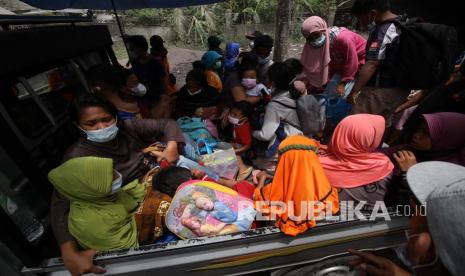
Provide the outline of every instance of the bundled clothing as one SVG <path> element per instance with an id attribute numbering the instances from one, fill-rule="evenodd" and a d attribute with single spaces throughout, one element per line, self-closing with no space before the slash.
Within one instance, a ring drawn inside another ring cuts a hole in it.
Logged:
<path id="1" fill-rule="evenodd" d="M 82 157 L 69 160 L 49 173 L 49 178 L 54 187 L 70 201 L 70 208 L 68 220 L 69 231 L 76 239 L 81 247 L 85 249 L 91 249 L 104 251 L 133 248 L 138 247 L 137 229 L 134 214 L 143 198 L 145 187 L 137 180 L 132 181 L 117 191 L 112 190 L 113 175 L 114 175 L 112 160 L 108 158 L 88 157 Z"/>
<path id="2" fill-rule="evenodd" d="M 288 90 L 273 97 L 272 101 L 267 105 L 262 129 L 253 132 L 253 136 L 257 139 L 263 141 L 270 141 L 270 146 L 273 145 L 276 139 L 276 132 L 281 124 L 283 125 L 285 137 L 300 134 L 302 134 L 299 120 L 296 109 L 296 101 L 292 99 Z"/>
<path id="3" fill-rule="evenodd" d="M 315 226 L 316 223 L 314 218 L 319 216 L 319 213 L 307 214 L 307 208 L 300 203 L 305 202 L 312 205 L 323 204 L 322 210 L 330 210 L 332 214 L 336 214 L 339 210 L 338 194 L 336 189 L 332 188 L 318 159 L 317 153 L 318 145 L 315 141 L 303 136 L 296 135 L 296 136 L 289 137 L 280 144 L 279 149 L 280 157 L 272 183 L 261 188 L 255 190 L 254 198 L 256 202 L 256 210 L 265 214 L 270 212 L 270 202 L 282 202 L 288 205 L 287 210 L 290 211 L 290 204 L 295 212 L 286 212 L 275 214 L 277 218 L 276 225 L 287 235 L 295 236 Z M 290 214 L 300 219 L 295 221 L 290 218 Z"/>
<path id="4" fill-rule="evenodd" d="M 334 132 L 329 145 L 327 153 L 320 156 L 320 161 L 332 186 L 338 188 L 344 193 L 345 197 L 340 196 L 341 200 L 367 201 L 369 205 L 373 206 L 377 200 L 383 200 L 387 187 L 388 181 L 392 174 L 394 166 L 387 156 L 375 151 L 381 143 L 385 128 L 385 122 L 383 117 L 376 115 L 360 114 L 347 117 L 339 123 Z"/>

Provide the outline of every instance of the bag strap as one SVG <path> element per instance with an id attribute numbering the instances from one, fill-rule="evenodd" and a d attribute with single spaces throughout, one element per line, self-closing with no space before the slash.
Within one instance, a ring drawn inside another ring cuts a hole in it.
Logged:
<path id="1" fill-rule="evenodd" d="M 293 107 L 278 101 L 277 101 L 273 100 L 275 101 L 270 101 L 278 104 L 280 104 L 282 106 L 283 106 L 290 109 L 297 110 L 297 107 Z M 301 127 L 289 122 L 285 119 L 284 118 L 283 123 L 286 123 L 295 128 L 299 130 L 301 130 Z"/>
<path id="2" fill-rule="evenodd" d="M 283 103 L 279 101 L 274 100 L 270 101 L 273 102 L 285 107 L 291 109 L 296 110 L 297 108 L 298 107 L 293 107 L 289 105 Z"/>

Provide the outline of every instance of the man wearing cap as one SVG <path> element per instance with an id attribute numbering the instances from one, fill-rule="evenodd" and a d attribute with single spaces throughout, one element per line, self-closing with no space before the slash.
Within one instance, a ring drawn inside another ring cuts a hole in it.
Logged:
<path id="1" fill-rule="evenodd" d="M 267 75 L 268 69 L 273 63 L 270 57 L 271 52 L 273 47 L 274 41 L 269 35 L 262 35 L 255 38 L 254 43 L 254 47 L 252 51 L 254 53 L 259 57 L 259 68 L 258 66 L 259 74 L 258 79 L 260 83 L 268 84 L 268 77 Z"/>
<path id="2" fill-rule="evenodd" d="M 263 35 L 263 33 L 259 31 L 255 30 L 255 31 L 249 34 L 245 34 L 247 35 L 245 37 L 249 40 L 249 44 L 248 45 L 250 50 L 252 50 L 254 47 L 254 40 L 258 37 Z"/>
<path id="3" fill-rule="evenodd" d="M 416 214 L 412 216 L 409 229 L 406 234 L 408 241 L 405 251 L 398 250 L 398 255 L 405 265 L 411 269 L 415 275 L 463 275 L 465 270 L 465 222 L 464 218 L 465 210 L 465 167 L 449 163 L 432 161 L 420 163 L 412 167 L 407 174 L 407 180 L 412 193 L 411 206 L 416 209 L 420 206 L 427 206 L 427 217 Z M 387 259 L 363 252 L 349 250 L 352 254 L 361 257 L 352 264 L 359 267 L 370 275 L 412 275 Z"/>

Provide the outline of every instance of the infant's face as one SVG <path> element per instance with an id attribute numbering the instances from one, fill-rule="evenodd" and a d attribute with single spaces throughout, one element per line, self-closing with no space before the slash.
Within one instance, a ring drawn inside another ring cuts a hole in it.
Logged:
<path id="1" fill-rule="evenodd" d="M 209 199 L 205 197 L 200 197 L 196 199 L 195 204 L 197 208 L 204 210 L 209 211 L 213 210 L 214 206 L 213 202 Z"/>

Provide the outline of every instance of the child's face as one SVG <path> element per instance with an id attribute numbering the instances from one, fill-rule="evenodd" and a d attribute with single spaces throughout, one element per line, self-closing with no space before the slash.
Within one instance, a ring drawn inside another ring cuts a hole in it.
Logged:
<path id="1" fill-rule="evenodd" d="M 210 211 L 214 209 L 214 205 L 210 198 L 204 197 L 200 197 L 196 199 L 195 202 L 196 207 L 203 210 Z"/>
<path id="2" fill-rule="evenodd" d="M 257 72 L 254 70 L 248 70 L 244 72 L 242 78 L 243 76 L 243 80 L 244 78 L 253 79 L 257 79 Z"/>
<path id="3" fill-rule="evenodd" d="M 245 87 L 247 89 L 251 89 L 257 86 L 257 72 L 254 70 L 248 70 L 244 72 L 242 76 L 242 80 L 241 82 L 244 88 Z"/>
<path id="4" fill-rule="evenodd" d="M 244 120 L 248 120 L 247 119 L 242 112 L 243 111 L 233 108 L 232 108 L 230 112 L 230 116 L 234 118 L 239 120 L 241 122 L 246 121 Z"/>

